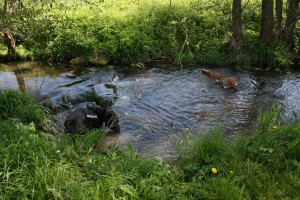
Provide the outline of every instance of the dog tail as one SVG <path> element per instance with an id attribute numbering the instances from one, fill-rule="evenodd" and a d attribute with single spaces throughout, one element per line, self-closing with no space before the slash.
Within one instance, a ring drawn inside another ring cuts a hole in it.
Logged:
<path id="1" fill-rule="evenodd" d="M 202 68 L 202 73 L 208 76 L 210 76 L 211 72 L 208 70 L 204 68 Z"/>

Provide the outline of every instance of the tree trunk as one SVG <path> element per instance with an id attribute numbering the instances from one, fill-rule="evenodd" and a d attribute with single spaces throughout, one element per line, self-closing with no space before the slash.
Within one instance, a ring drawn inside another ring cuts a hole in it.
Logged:
<path id="1" fill-rule="evenodd" d="M 284 39 L 287 45 L 292 49 L 294 48 L 294 37 L 296 28 L 296 24 L 298 19 L 299 5 L 299 0 L 289 0 L 288 3 L 287 15 L 286 24 L 284 30 Z"/>
<path id="2" fill-rule="evenodd" d="M 4 40 L 8 49 L 7 56 L 7 57 L 9 60 L 18 58 L 17 57 L 16 48 L 14 35 L 13 34 L 10 28 L 10 23 L 9 16 L 12 14 L 14 5 L 16 1 L 17 0 L 4 0 L 3 9 L 1 13 L 2 22 L 3 24 L 1 25 L 5 28 L 3 30 L 4 36 Z M 23 1 L 19 0 L 20 5 L 22 2 Z"/>
<path id="3" fill-rule="evenodd" d="M 237 49 L 239 46 L 240 42 L 243 38 L 242 21 L 242 10 L 241 1 L 243 0 L 233 0 L 232 15 L 232 38 L 230 46 L 234 49 Z"/>
<path id="4" fill-rule="evenodd" d="M 277 35 L 280 36 L 280 35 L 282 28 L 282 16 L 283 4 L 283 0 L 276 0 L 276 9 L 275 7 L 276 15 L 276 22 L 275 27 Z"/>
<path id="5" fill-rule="evenodd" d="M 273 10 L 274 6 L 273 4 L 273 0 L 262 0 L 262 20 L 260 36 L 262 43 L 263 43 L 268 46 L 269 46 L 272 44 L 273 38 Z"/>
<path id="6" fill-rule="evenodd" d="M 14 37 L 9 28 L 6 28 L 4 31 L 4 37 L 6 41 L 6 46 L 7 44 L 8 51 L 7 55 L 9 59 L 16 59 L 17 55 L 16 50 L 15 41 Z"/>

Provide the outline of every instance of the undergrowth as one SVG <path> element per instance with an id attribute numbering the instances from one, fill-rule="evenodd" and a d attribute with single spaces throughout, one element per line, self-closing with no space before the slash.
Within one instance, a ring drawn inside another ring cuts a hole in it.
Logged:
<path id="1" fill-rule="evenodd" d="M 61 62 L 66 62 L 79 57 L 87 62 L 97 59 L 101 55 L 107 56 L 116 63 L 129 64 L 138 64 L 151 60 L 163 57 L 167 57 L 175 63 L 185 66 L 192 65 L 248 67 L 252 66 L 267 68 L 276 66 L 285 67 L 293 64 L 292 59 L 297 52 L 291 51 L 275 38 L 273 45 L 269 47 L 262 45 L 259 38 L 261 12 L 260 3 L 253 1 L 243 2 L 243 18 L 245 22 L 245 37 L 240 47 L 236 52 L 226 48 L 231 36 L 231 3 L 227 1 L 215 1 L 217 2 L 192 0 L 164 1 L 160 0 L 150 1 L 143 0 L 135 1 L 130 0 L 122 1 L 117 0 L 99 1 L 90 0 L 86 1 L 58 1 L 49 4 L 42 2 L 35 5 L 30 16 L 34 16 L 33 20 L 29 20 L 20 13 L 21 17 L 16 19 L 19 25 L 14 27 L 20 35 L 17 42 L 32 53 L 23 53 L 25 57 L 30 57 L 54 63 Z M 32 7 L 31 2 L 26 7 Z"/>

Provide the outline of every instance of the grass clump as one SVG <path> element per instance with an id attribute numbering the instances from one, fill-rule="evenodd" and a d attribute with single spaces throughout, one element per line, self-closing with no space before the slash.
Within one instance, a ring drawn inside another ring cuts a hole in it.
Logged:
<path id="1" fill-rule="evenodd" d="M 185 172 L 186 178 L 191 179 L 195 178 L 196 175 L 200 179 L 205 179 L 210 177 L 212 173 L 212 168 L 216 168 L 220 172 L 225 167 L 223 161 L 226 160 L 230 150 L 230 146 L 226 141 L 221 130 L 215 130 L 208 133 L 201 137 L 201 139 L 195 141 L 188 137 L 184 138 L 181 144 L 179 149 L 180 153 L 180 161 L 183 165 L 182 164 L 182 168 Z"/>
<path id="2" fill-rule="evenodd" d="M 238 181 L 246 187 L 250 191 L 248 192 L 253 198 L 258 197 L 262 198 L 265 197 L 271 199 L 291 197 L 292 199 L 299 197 L 299 187 L 297 183 L 300 181 L 299 154 L 300 147 L 299 142 L 300 135 L 299 134 L 299 124 L 295 125 L 283 125 L 280 127 L 268 129 L 267 131 L 259 131 L 253 134 L 250 139 L 242 141 L 236 148 L 239 153 L 238 158 L 242 160 L 242 165 L 237 166 L 237 170 L 240 174 Z"/>
<path id="3" fill-rule="evenodd" d="M 260 119 L 268 119 L 263 121 L 264 126 L 249 136 L 229 140 L 220 129 L 209 132 L 197 139 L 187 136 L 180 141 L 179 158 L 175 164 L 168 164 L 159 158 L 143 159 L 129 146 L 125 150 L 115 145 L 111 146 L 105 153 L 101 151 L 101 140 L 104 135 L 103 130 L 91 130 L 84 135 L 76 136 L 75 141 L 68 135 L 64 135 L 58 140 L 50 134 L 42 132 L 36 128 L 35 122 L 26 122 L 24 114 L 17 116 L 10 114 L 13 107 L 18 108 L 19 104 L 3 104 L 4 113 L 0 122 L 0 199 L 7 199 L 213 199 L 297 199 L 300 194 L 300 122 L 293 125 L 283 124 L 273 126 L 277 116 L 269 113 L 277 113 L 277 108 L 266 113 L 267 117 L 262 113 Z M 18 102 L 25 97 L 14 92 L 15 101 Z M 1 92 L 0 99 L 4 98 L 8 94 Z M 39 105 L 31 109 L 40 110 Z"/>
<path id="4" fill-rule="evenodd" d="M 279 124 L 279 117 L 278 113 L 282 112 L 278 106 L 274 103 L 266 113 L 261 113 L 259 119 L 262 126 L 248 137 L 237 138 L 232 141 L 228 141 L 224 135 L 219 131 L 209 132 L 198 140 L 187 140 L 180 155 L 179 168 L 184 170 L 185 179 L 197 189 L 199 198 L 222 198 L 226 199 L 265 198 L 269 199 L 288 198 L 298 198 L 300 194 L 298 184 L 300 180 L 300 170 L 299 166 L 300 156 L 300 124 L 288 125 L 274 125 L 274 123 Z"/>
<path id="5" fill-rule="evenodd" d="M 38 125 L 41 125 L 47 118 L 47 110 L 43 107 L 42 106 L 35 103 L 33 96 L 30 95 L 18 90 L 8 90 L 4 89 L 6 90 L 0 90 L 0 120 L 6 120 L 10 118 L 17 118 L 21 120 L 21 122 L 28 123 L 32 122 Z"/>
<path id="6" fill-rule="evenodd" d="M 27 125 L 15 120 L 10 119 L 0 123 L 0 156 L 1 162 L 0 166 L 2 173 L 0 176 L 0 196 L 3 198 L 13 198 L 17 199 L 28 198 L 34 198 L 36 193 L 40 193 L 44 199 L 47 197 L 54 197 L 48 195 L 46 186 L 51 183 L 46 183 L 47 179 L 46 178 L 49 171 L 54 164 L 52 161 L 56 155 L 55 152 L 55 146 L 50 136 L 39 134 L 33 123 Z M 40 177 L 39 171 L 44 169 L 44 175 Z"/>

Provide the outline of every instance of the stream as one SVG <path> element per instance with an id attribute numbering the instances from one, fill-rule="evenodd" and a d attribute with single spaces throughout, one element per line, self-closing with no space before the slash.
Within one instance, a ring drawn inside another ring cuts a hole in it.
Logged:
<path id="1" fill-rule="evenodd" d="M 203 75 L 200 67 L 181 69 L 172 66 L 166 67 L 128 68 L 112 66 L 100 67 L 49 66 L 36 62 L 16 62 L 7 64 L 0 64 L 0 89 L 7 88 L 21 89 L 36 96 L 39 102 L 52 110 L 59 131 L 63 134 L 63 123 L 67 115 L 74 109 L 88 105 L 95 104 L 112 109 L 119 117 L 121 130 L 117 133 L 108 133 L 103 142 L 104 147 L 115 142 L 124 147 L 130 143 L 135 149 L 145 157 L 160 156 L 167 160 L 172 160 L 176 157 L 175 148 L 176 143 L 184 133 L 189 132 L 196 137 L 221 126 L 229 137 L 239 134 L 247 134 L 256 128 L 259 110 L 266 111 L 275 99 L 284 110 L 282 118 L 283 122 L 292 122 L 300 119 L 300 76 L 299 72 L 280 74 L 261 72 L 236 71 L 224 68 L 212 68 L 211 70 L 237 78 L 239 83 L 238 90 L 226 90 L 222 86 Z"/>

